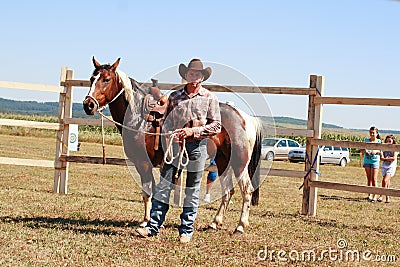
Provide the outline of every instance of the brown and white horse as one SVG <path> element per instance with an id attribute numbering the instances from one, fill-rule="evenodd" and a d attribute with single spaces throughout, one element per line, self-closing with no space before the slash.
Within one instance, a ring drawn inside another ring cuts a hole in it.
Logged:
<path id="1" fill-rule="evenodd" d="M 142 185 L 142 193 L 145 209 L 143 223 L 149 220 L 151 204 L 151 194 L 155 187 L 155 182 L 152 171 L 153 167 L 162 164 L 164 153 L 162 149 L 154 150 L 154 135 L 145 134 L 145 131 L 155 132 L 154 128 L 148 125 L 143 115 L 143 106 L 145 95 L 149 93 L 149 88 L 139 85 L 136 81 L 117 69 L 120 59 L 111 65 L 109 64 L 102 65 L 93 57 L 93 62 L 95 69 L 90 80 L 91 84 L 90 90 L 83 103 L 86 114 L 91 115 L 108 104 L 113 120 L 136 130 L 130 131 L 116 124 L 116 126 L 122 134 L 125 153 L 127 157 L 135 166 L 140 176 Z M 208 146 L 210 154 L 215 155 L 223 195 L 220 207 L 209 228 L 216 229 L 223 225 L 224 214 L 234 192 L 231 172 L 235 175 L 241 191 L 243 200 L 241 217 L 235 232 L 242 233 L 249 224 L 248 220 L 250 203 L 258 206 L 260 178 L 260 160 L 262 135 L 260 125 L 256 119 L 226 104 L 220 103 L 222 129 L 219 134 L 210 138 L 213 142 L 214 146 Z"/>

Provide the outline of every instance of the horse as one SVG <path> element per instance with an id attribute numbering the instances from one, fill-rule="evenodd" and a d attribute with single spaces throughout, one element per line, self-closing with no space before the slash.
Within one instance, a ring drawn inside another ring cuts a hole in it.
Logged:
<path id="1" fill-rule="evenodd" d="M 135 80 L 129 77 L 117 68 L 120 62 L 120 57 L 112 64 L 100 64 L 93 56 L 92 61 L 95 69 L 90 79 L 90 89 L 82 104 L 87 115 L 91 115 L 108 105 L 112 118 L 123 137 L 123 145 L 126 156 L 135 166 L 142 182 L 142 194 L 144 205 L 144 217 L 139 226 L 145 226 L 150 218 L 151 198 L 155 185 L 152 168 L 163 164 L 164 150 L 155 148 L 154 144 L 159 135 L 155 135 L 155 127 L 149 123 L 143 113 L 145 97 L 150 93 L 152 87 L 141 85 Z M 234 233 L 244 233 L 245 228 L 249 226 L 249 215 L 250 203 L 255 206 L 259 201 L 260 171 L 260 161 L 262 136 L 261 125 L 257 119 L 225 103 L 219 103 L 220 107 L 222 129 L 220 133 L 210 138 L 207 147 L 209 155 L 214 154 L 220 180 L 222 192 L 221 204 L 213 220 L 209 225 L 209 229 L 219 229 L 223 224 L 225 213 L 231 198 L 234 193 L 232 174 L 236 176 L 243 199 L 241 215 Z M 134 130 L 123 131 L 125 125 Z"/>

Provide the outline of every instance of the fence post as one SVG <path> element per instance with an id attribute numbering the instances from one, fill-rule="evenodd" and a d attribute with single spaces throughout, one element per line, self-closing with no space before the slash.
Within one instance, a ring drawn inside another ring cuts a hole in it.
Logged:
<path id="1" fill-rule="evenodd" d="M 315 111 L 313 120 L 314 128 L 314 138 L 321 139 L 322 129 L 322 104 L 314 104 Z M 309 207 L 308 214 L 310 216 L 315 216 L 317 208 L 317 187 L 310 187 Z M 318 151 L 318 145 L 312 145 L 312 159 L 314 160 L 315 157 L 317 157 L 314 167 L 315 173 L 313 170 L 310 174 L 310 181 L 318 181 L 318 177 L 317 173 L 319 173 L 320 157 L 317 155 Z M 324 76 L 317 76 L 316 84 L 317 94 L 314 99 L 320 97 L 324 95 Z"/>
<path id="2" fill-rule="evenodd" d="M 310 75 L 310 88 L 316 88 L 316 95 L 309 95 L 308 111 L 307 130 L 313 130 L 313 137 L 306 137 L 306 153 L 310 160 L 305 162 L 305 171 L 311 170 L 311 166 L 316 156 L 318 150 L 318 146 L 313 146 L 310 142 L 312 138 L 320 138 L 322 130 L 322 105 L 315 105 L 314 100 L 315 98 L 323 95 L 324 76 Z M 303 192 L 302 209 L 301 214 L 314 216 L 316 211 L 316 195 L 317 193 L 316 188 L 310 188 L 309 181 L 317 180 L 318 178 L 315 172 L 311 171 L 304 183 Z M 317 157 L 315 163 L 312 170 L 319 171 L 319 157 Z"/>
<path id="3" fill-rule="evenodd" d="M 64 122 L 65 118 L 71 118 L 72 114 L 72 86 L 69 85 L 65 86 L 65 81 L 73 79 L 73 70 L 69 70 L 64 66 L 61 71 L 60 85 L 64 85 L 64 88 L 62 92 L 60 92 L 59 100 L 58 119 L 60 126 L 59 130 L 57 131 L 56 150 L 55 164 L 54 187 L 54 192 L 65 194 L 67 194 L 68 176 L 68 171 L 69 163 L 61 161 L 60 158 L 61 155 L 69 155 L 68 145 L 69 133 L 69 125 Z"/>

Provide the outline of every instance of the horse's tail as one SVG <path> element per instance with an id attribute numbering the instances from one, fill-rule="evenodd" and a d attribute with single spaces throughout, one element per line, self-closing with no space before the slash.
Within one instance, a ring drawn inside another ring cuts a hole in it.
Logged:
<path id="1" fill-rule="evenodd" d="M 256 139 L 254 144 L 250 162 L 249 161 L 248 170 L 249 174 L 252 184 L 254 191 L 252 195 L 251 204 L 254 206 L 258 205 L 259 201 L 259 189 L 261 180 L 260 179 L 260 173 L 261 161 L 260 163 L 261 156 L 262 136 L 261 125 L 260 125 L 257 120 Z"/>

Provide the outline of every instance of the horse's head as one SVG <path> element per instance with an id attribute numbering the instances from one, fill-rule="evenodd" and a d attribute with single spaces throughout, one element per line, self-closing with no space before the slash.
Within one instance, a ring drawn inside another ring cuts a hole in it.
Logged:
<path id="1" fill-rule="evenodd" d="M 103 107 L 114 100 L 118 95 L 120 93 L 121 87 L 118 79 L 116 70 L 120 61 L 120 57 L 111 65 L 108 64 L 102 65 L 93 57 L 92 59 L 95 69 L 90 79 L 90 89 L 88 94 L 83 102 L 84 109 L 87 115 L 93 115 L 98 109 Z"/>

